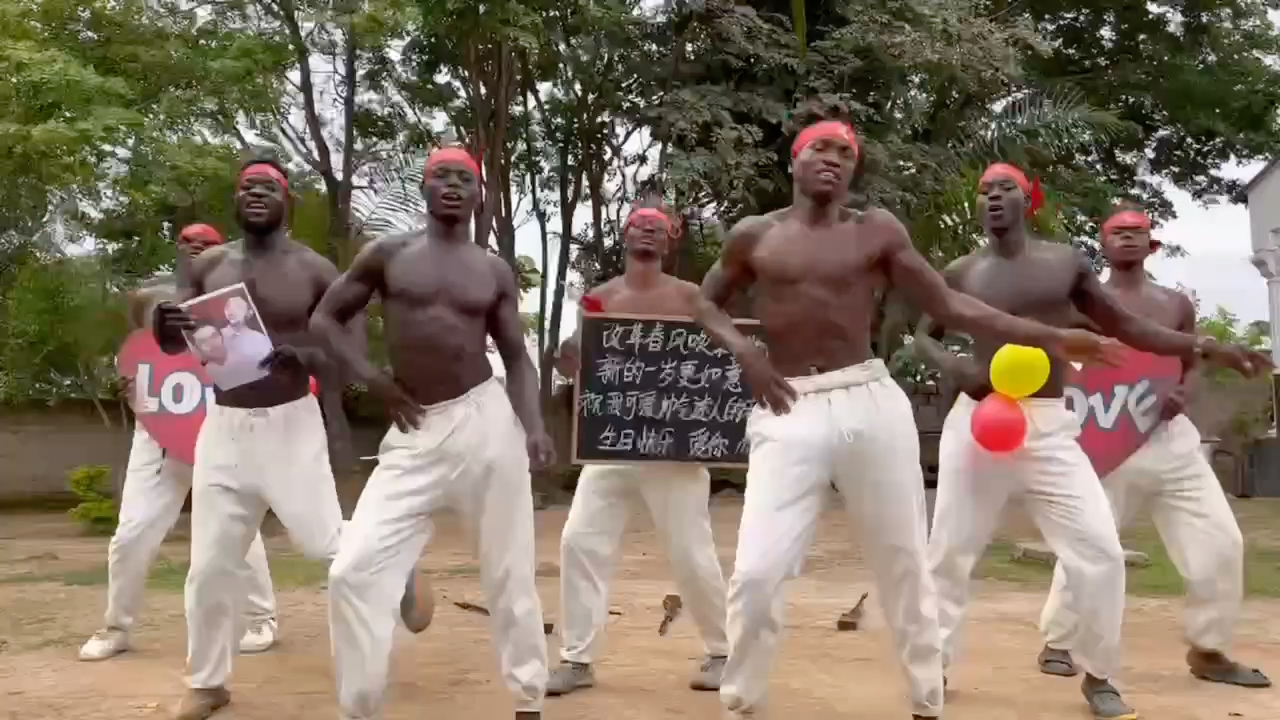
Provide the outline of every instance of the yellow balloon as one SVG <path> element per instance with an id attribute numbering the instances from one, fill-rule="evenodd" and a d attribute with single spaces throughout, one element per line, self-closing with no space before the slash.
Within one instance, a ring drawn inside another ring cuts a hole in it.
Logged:
<path id="1" fill-rule="evenodd" d="M 1039 348 L 1010 344 L 1006 344 L 997 351 L 992 358 L 989 371 L 992 387 L 998 392 L 1014 399 L 1020 399 L 1031 395 L 1040 390 L 1047 382 L 1050 374 L 1050 362 L 1046 352 Z"/>

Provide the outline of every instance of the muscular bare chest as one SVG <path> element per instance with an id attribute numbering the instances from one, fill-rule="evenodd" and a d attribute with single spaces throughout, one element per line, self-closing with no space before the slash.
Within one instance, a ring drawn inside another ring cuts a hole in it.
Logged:
<path id="1" fill-rule="evenodd" d="M 853 221 L 817 231 L 791 223 L 783 223 L 768 232 L 757 245 L 751 259 L 752 268 L 759 282 L 767 287 L 803 286 L 844 293 L 851 292 L 870 295 L 884 288 L 887 283 L 880 258 L 881 246 L 880 240 Z"/>
<path id="2" fill-rule="evenodd" d="M 208 273 L 203 281 L 203 292 L 208 293 L 243 282 L 269 334 L 278 335 L 294 334 L 306 330 L 310 314 L 323 290 L 311 270 L 302 259 L 290 254 L 251 259 L 239 253 L 227 257 Z"/>
<path id="3" fill-rule="evenodd" d="M 433 308 L 447 308 L 456 312 L 473 316 L 483 316 L 493 307 L 498 295 L 497 281 L 488 264 L 488 258 L 481 253 L 442 251 L 424 243 L 404 250 L 389 263 L 385 275 L 385 290 L 389 301 L 414 307 Z"/>
<path id="4" fill-rule="evenodd" d="M 1075 260 L 1062 252 L 1048 255 L 1040 254 L 1009 259 L 994 255 L 975 258 L 958 279 L 957 289 L 981 300 L 987 304 L 1012 315 L 1038 318 L 1046 321 L 1065 320 L 1074 315 L 1071 296 L 1076 280 Z"/>

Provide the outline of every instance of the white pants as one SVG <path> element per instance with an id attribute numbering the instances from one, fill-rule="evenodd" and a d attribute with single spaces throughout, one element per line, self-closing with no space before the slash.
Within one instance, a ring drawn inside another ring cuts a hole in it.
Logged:
<path id="1" fill-rule="evenodd" d="M 185 591 L 188 636 L 188 669 L 191 688 L 213 688 L 225 685 L 243 628 L 238 626 L 236 571 L 269 507 L 281 522 L 295 546 L 312 559 L 329 560 L 336 554 L 343 520 L 328 456 L 327 439 L 319 405 L 310 393 L 301 399 L 270 408 L 245 409 L 211 405 L 196 442 L 191 523 L 191 564 Z"/>
<path id="2" fill-rule="evenodd" d="M 565 661 L 590 664 L 599 648 L 608 616 L 608 586 L 615 568 L 632 500 L 639 499 L 647 508 L 668 555 L 677 588 L 700 629 L 707 655 L 727 656 L 728 642 L 725 633 L 725 584 L 715 548 L 709 511 L 710 479 L 706 469 L 692 464 L 662 464 L 642 465 L 587 465 L 580 475 L 561 540 L 561 612 L 562 656 Z"/>
<path id="3" fill-rule="evenodd" d="M 367 720 L 380 718 L 396 622 L 406 580 L 431 536 L 433 513 L 452 507 L 477 534 L 481 583 L 490 613 L 491 631 L 505 683 L 516 699 L 518 710 L 537 710 L 542 704 L 548 673 L 541 607 L 535 582 L 534 514 L 525 435 L 500 383 L 492 378 L 455 399 L 427 407 L 419 429 L 404 434 L 393 426 L 382 440 L 378 462 L 361 495 L 329 577 L 330 619 L 340 717 Z"/>
<path id="4" fill-rule="evenodd" d="M 1228 649 L 1243 596 L 1243 537 L 1217 477 L 1201 452 L 1199 432 L 1185 415 L 1181 415 L 1156 429 L 1145 445 L 1102 481 L 1119 528 L 1123 528 L 1148 507 L 1172 561 L 1182 576 L 1186 587 L 1185 634 L 1187 642 L 1197 649 L 1224 652 Z M 1076 602 L 1061 564 L 1055 570 L 1052 589 L 1041 616 L 1041 630 L 1051 648 L 1069 650 L 1075 645 L 1077 630 Z"/>
<path id="5" fill-rule="evenodd" d="M 910 402 L 879 359 L 844 369 L 789 381 L 800 396 L 787 415 L 776 415 L 757 407 L 746 424 L 751 450 L 735 565 L 728 596 L 729 655 L 721 686 L 722 701 L 732 711 L 760 713 L 767 687 L 769 671 L 783 624 L 783 583 L 798 574 L 833 479 L 854 522 L 863 528 L 865 547 L 877 582 L 879 599 L 908 682 L 913 714 L 939 716 L 943 703 L 943 683 L 934 586 L 928 572 L 924 490 L 917 431 Z"/>
<path id="6" fill-rule="evenodd" d="M 1073 413 L 1067 410 L 1062 399 L 1029 398 L 1021 402 L 1029 423 L 1024 445 L 1011 453 L 998 455 L 982 449 L 973 439 L 970 423 L 975 401 L 962 393 L 945 421 L 940 443 L 938 491 L 930 541 L 930 561 L 939 596 L 939 615 L 945 664 L 950 665 L 955 656 L 969 596 L 972 571 L 991 540 L 1003 510 L 1011 496 L 1022 495 L 1044 539 L 1058 557 L 1071 587 L 1079 589 L 1080 633 L 1078 638 L 1079 658 L 1088 674 L 1109 680 L 1120 666 L 1120 632 L 1125 600 L 1125 571 L 1123 554 L 1107 498 L 1087 456 L 1076 441 L 1080 429 Z"/>
<path id="7" fill-rule="evenodd" d="M 191 485 L 191 468 L 167 455 L 139 422 L 135 428 L 120 505 L 118 525 L 108 547 L 108 594 L 105 627 L 130 632 L 141 603 L 147 575 L 161 544 L 177 520 Z M 260 532 L 254 537 L 247 554 L 237 568 L 241 588 L 247 593 L 246 620 L 275 620 L 276 612 L 272 583 Z"/>

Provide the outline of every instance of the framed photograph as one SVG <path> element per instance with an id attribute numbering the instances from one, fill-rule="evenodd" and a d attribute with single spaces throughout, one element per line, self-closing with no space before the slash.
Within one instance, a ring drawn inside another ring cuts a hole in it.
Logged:
<path id="1" fill-rule="evenodd" d="M 221 390 L 229 390 L 265 378 L 270 373 L 258 366 L 273 350 L 273 345 L 245 285 L 239 283 L 195 298 L 180 305 L 196 323 L 194 330 L 184 332 L 189 349 L 200 361 L 212 382 Z"/>

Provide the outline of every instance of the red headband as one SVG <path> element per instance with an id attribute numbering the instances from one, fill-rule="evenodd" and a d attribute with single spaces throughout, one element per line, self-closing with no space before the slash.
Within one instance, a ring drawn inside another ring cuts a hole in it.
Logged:
<path id="1" fill-rule="evenodd" d="M 224 239 L 216 229 L 209 225 L 205 224 L 193 224 L 183 228 L 179 234 L 178 241 L 201 241 L 207 244 L 214 245 L 220 245 L 224 243 Z"/>
<path id="2" fill-rule="evenodd" d="M 462 165 L 478 177 L 480 176 L 480 167 L 474 158 L 465 150 L 455 147 L 448 147 L 435 150 L 429 156 L 424 167 L 424 178 L 433 167 L 445 163 L 456 163 Z"/>
<path id="3" fill-rule="evenodd" d="M 1149 231 L 1152 226 L 1150 218 L 1144 213 L 1133 210 L 1125 210 L 1111 215 L 1103 224 L 1101 229 L 1104 235 L 1114 229 L 1122 227 L 1139 229 Z"/>
<path id="4" fill-rule="evenodd" d="M 669 230 L 671 227 L 671 219 L 663 212 L 655 208 L 639 208 L 632 211 L 628 216 L 623 227 L 624 232 L 628 229 L 634 220 L 647 217 L 659 219 L 663 221 Z"/>
<path id="5" fill-rule="evenodd" d="M 287 179 L 283 173 L 274 166 L 268 163 L 252 163 L 244 168 L 240 174 L 239 179 L 241 181 L 248 177 L 255 176 L 265 176 L 273 180 L 279 184 L 281 188 L 286 190 L 289 188 Z"/>
<path id="6" fill-rule="evenodd" d="M 819 139 L 831 138 L 844 140 L 852 147 L 856 154 L 860 153 L 860 149 L 855 131 L 848 123 L 834 120 L 829 120 L 816 123 L 806 128 L 799 133 L 792 145 L 791 156 L 793 160 L 809 145 Z"/>
<path id="7" fill-rule="evenodd" d="M 1029 182 L 1024 172 L 1018 168 L 1008 163 L 997 162 L 989 166 L 980 178 L 980 185 L 993 181 L 998 178 L 1006 178 L 1015 182 L 1023 193 L 1027 201 L 1026 212 L 1029 216 L 1044 206 L 1044 195 L 1038 178 Z"/>

